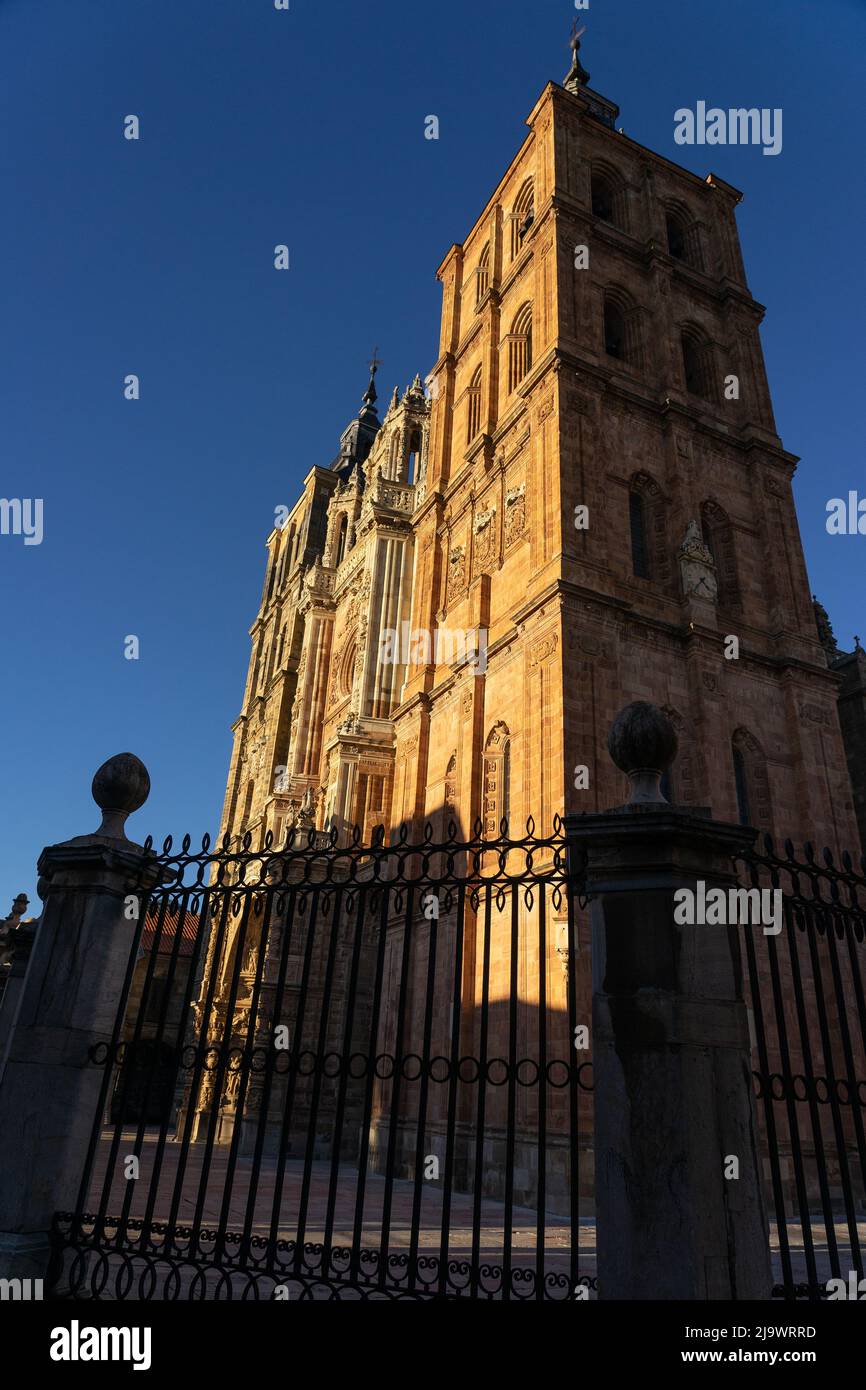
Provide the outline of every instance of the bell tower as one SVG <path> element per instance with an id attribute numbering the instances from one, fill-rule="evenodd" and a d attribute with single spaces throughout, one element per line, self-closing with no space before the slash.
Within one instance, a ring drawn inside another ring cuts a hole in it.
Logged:
<path id="1" fill-rule="evenodd" d="M 747 284 L 735 215 L 742 194 L 711 171 L 699 177 L 622 133 L 617 103 L 591 89 L 575 32 L 571 67 L 562 84 L 548 83 L 528 116 L 526 138 L 466 237 L 450 249 L 439 269 L 443 300 L 439 355 L 433 371 L 429 464 L 412 522 L 415 537 L 414 626 L 487 631 L 487 670 L 432 659 L 410 665 L 398 710 L 394 820 L 423 821 L 448 802 L 463 826 L 498 824 L 507 807 L 516 834 L 529 815 L 546 828 L 556 812 L 599 809 L 623 800 L 617 774 L 604 753 L 605 732 L 625 702 L 648 698 L 666 710 L 679 731 L 681 753 L 669 785 L 672 798 L 766 830 L 851 848 L 858 840 L 836 702 L 838 684 L 818 640 L 791 488 L 797 462 L 777 434 L 759 331 L 764 312 Z"/>

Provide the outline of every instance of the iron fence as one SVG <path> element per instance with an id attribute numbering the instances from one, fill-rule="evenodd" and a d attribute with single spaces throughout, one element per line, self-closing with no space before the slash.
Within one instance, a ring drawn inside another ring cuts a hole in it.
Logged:
<path id="1" fill-rule="evenodd" d="M 113 1034 L 91 1057 L 105 1074 L 75 1209 L 56 1216 L 53 1283 L 65 1296 L 127 1298 L 483 1298 L 563 1301 L 595 1288 L 594 1263 L 591 1051 L 586 1050 L 591 1014 L 584 854 L 558 821 L 546 838 L 529 821 L 525 836 L 459 839 L 454 826 L 411 843 L 405 830 L 390 844 L 294 832 L 283 846 L 165 844 L 149 857 L 136 895 L 140 922 Z M 866 866 L 806 847 L 803 859 L 766 839 L 736 863 L 742 885 L 781 893 L 780 932 L 734 928 L 752 1029 L 754 1090 L 779 1298 L 823 1298 L 830 1278 L 862 1277 L 866 1214 L 864 938 Z"/>
<path id="2" fill-rule="evenodd" d="M 524 836 L 460 840 L 453 825 L 437 840 L 430 825 L 417 843 L 403 832 L 387 846 L 381 833 L 367 847 L 310 832 L 279 847 L 183 846 L 150 856 L 139 892 L 139 931 L 113 1036 L 92 1057 L 106 1072 L 75 1211 L 57 1214 L 54 1283 L 72 1297 L 155 1298 L 430 1298 L 566 1299 L 595 1280 L 581 1270 L 581 1214 L 591 1204 L 591 1173 L 582 1171 L 589 1143 L 591 1092 L 589 1053 L 575 1050 L 579 1024 L 589 1024 L 590 988 L 577 967 L 582 863 L 557 822 L 551 837 L 538 836 L 531 821 Z"/>
<path id="3" fill-rule="evenodd" d="M 752 853 L 739 862 L 742 880 L 748 887 L 781 892 L 780 933 L 753 928 L 744 932 L 746 990 L 753 1026 L 754 1086 L 763 1141 L 765 1180 L 779 1277 L 774 1296 L 824 1298 L 828 1278 L 846 1278 L 853 1269 L 861 1279 L 866 1238 L 866 1144 L 864 1140 L 864 1107 L 866 1103 L 866 1013 L 863 983 L 866 960 L 866 862 L 844 854 L 838 867 L 828 849 L 819 854 L 807 843 L 801 860 L 788 840 L 779 854 L 770 836 L 764 836 L 762 852 Z"/>

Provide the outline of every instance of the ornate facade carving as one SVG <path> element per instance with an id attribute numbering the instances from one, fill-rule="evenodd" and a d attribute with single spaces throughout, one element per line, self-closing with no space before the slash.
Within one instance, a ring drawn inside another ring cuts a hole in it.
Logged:
<path id="1" fill-rule="evenodd" d="M 524 535 L 526 521 L 525 496 L 525 482 L 519 485 L 508 489 L 505 500 L 505 540 L 506 546 L 511 546 Z"/>

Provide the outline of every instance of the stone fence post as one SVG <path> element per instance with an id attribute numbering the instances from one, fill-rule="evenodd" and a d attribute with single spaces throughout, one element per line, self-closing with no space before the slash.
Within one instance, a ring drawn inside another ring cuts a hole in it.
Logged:
<path id="1" fill-rule="evenodd" d="M 594 1131 L 599 1298 L 647 1300 L 767 1299 L 772 1294 L 768 1230 L 761 1187 L 759 1146 L 752 1094 L 750 1042 L 740 963 L 741 927 L 676 923 L 674 893 L 681 888 L 738 887 L 731 856 L 751 845 L 755 831 L 711 820 L 707 811 L 668 805 L 660 791 L 660 778 L 676 756 L 677 738 L 672 725 L 657 707 L 640 701 L 621 711 L 608 736 L 611 756 L 632 783 L 629 804 L 604 813 L 567 818 L 568 831 L 588 855 L 587 892 L 591 900 L 593 1000 Z"/>
<path id="2" fill-rule="evenodd" d="M 17 1002 L 17 1016 L 5 1026 L 6 1044 L 0 1067 L 0 1279 L 44 1279 L 49 1264 L 51 1223 L 55 1211 L 74 1208 L 104 1074 L 89 1058 L 92 1046 L 110 1041 L 127 974 L 137 922 L 124 914 L 124 900 L 134 884 L 141 891 L 145 851 L 125 837 L 125 818 L 144 803 L 151 785 L 144 765 L 131 754 L 121 754 L 104 763 L 94 777 L 91 791 L 104 816 L 97 832 L 44 849 L 38 864 L 43 911 Z"/>

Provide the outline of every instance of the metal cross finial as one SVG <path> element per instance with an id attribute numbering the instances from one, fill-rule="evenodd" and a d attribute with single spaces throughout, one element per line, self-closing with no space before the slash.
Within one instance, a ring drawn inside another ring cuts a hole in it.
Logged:
<path id="1" fill-rule="evenodd" d="M 570 46 L 576 51 L 580 46 L 580 39 L 586 31 L 587 26 L 583 25 L 578 29 L 576 16 L 573 21 L 571 42 Z"/>
<path id="2" fill-rule="evenodd" d="M 374 376 L 379 366 L 383 364 L 381 359 L 378 359 L 378 345 L 373 350 L 373 355 L 370 364 L 371 375 L 372 373 Z"/>

